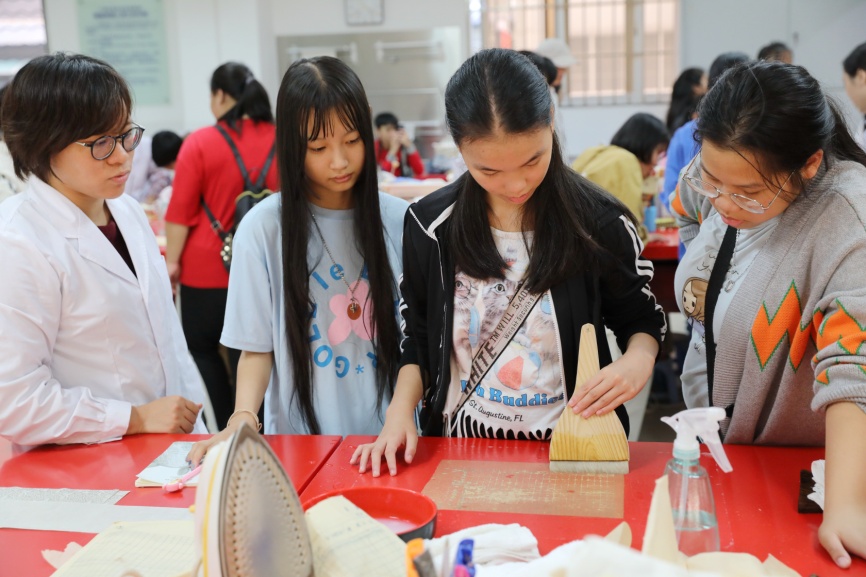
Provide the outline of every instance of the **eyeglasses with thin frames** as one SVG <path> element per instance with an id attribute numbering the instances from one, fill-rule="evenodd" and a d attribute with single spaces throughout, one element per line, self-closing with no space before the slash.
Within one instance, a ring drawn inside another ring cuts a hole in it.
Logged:
<path id="1" fill-rule="evenodd" d="M 682 179 L 690 188 L 698 193 L 711 199 L 715 199 L 722 195 L 728 195 L 734 204 L 747 211 L 756 214 L 762 214 L 773 204 L 796 171 L 792 171 L 780 187 L 771 201 L 765 206 L 755 199 L 750 197 L 738 194 L 726 192 L 703 180 L 692 174 L 695 173 L 700 174 L 699 168 L 700 164 L 700 152 L 692 160 L 686 169 L 683 174 Z"/>
<path id="2" fill-rule="evenodd" d="M 123 134 L 115 136 L 109 135 L 105 135 L 92 142 L 75 142 L 75 144 L 90 148 L 91 153 L 93 158 L 97 160 L 103 160 L 109 157 L 113 153 L 118 140 L 125 151 L 130 152 L 134 150 L 140 143 L 145 129 L 134 124 L 132 128 Z"/>

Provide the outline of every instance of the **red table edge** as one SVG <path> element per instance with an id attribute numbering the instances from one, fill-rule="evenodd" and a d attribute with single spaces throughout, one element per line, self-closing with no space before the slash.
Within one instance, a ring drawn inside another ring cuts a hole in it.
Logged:
<path id="1" fill-rule="evenodd" d="M 301 487 L 296 488 L 299 499 L 304 490 L 311 484 L 323 467 L 327 464 L 330 459 L 345 440 L 346 436 L 339 436 L 340 438 L 333 445 L 330 450 L 314 469 L 307 480 L 303 484 Z"/>

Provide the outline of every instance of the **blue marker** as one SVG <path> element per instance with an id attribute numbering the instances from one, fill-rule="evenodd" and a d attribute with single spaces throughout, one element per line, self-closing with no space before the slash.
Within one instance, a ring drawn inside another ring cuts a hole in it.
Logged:
<path id="1" fill-rule="evenodd" d="M 453 575 L 458 575 L 457 569 L 463 567 L 465 571 L 458 572 L 469 577 L 475 577 L 475 570 L 473 560 L 474 539 L 464 539 L 459 544 L 455 560 L 455 570 Z"/>

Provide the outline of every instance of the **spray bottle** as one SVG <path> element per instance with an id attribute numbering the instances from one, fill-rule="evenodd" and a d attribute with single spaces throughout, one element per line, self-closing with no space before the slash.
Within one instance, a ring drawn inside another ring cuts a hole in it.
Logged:
<path id="1" fill-rule="evenodd" d="M 665 471 L 668 477 L 672 509 L 679 550 L 689 556 L 704 552 L 718 551 L 720 547 L 719 534 L 713 496 L 707 471 L 699 464 L 700 446 L 697 436 L 705 443 L 722 471 L 730 472 L 732 467 L 726 455 L 718 434 L 720 421 L 726 417 L 724 409 L 717 407 L 709 407 L 684 410 L 671 417 L 662 417 L 661 420 L 678 432 L 673 447 L 673 458 L 667 463 Z"/>

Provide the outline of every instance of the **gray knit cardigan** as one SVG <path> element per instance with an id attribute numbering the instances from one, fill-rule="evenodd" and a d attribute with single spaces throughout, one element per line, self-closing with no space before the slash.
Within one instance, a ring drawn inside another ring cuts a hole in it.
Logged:
<path id="1" fill-rule="evenodd" d="M 852 401 L 866 412 L 866 263 L 866 168 L 858 163 L 828 159 L 800 195 L 784 212 L 778 225 L 751 266 L 725 316 L 717 342 L 713 403 L 724 408 L 734 402 L 733 416 L 724 422 L 725 442 L 792 445 L 824 445 L 824 409 L 833 402 Z M 700 223 L 713 209 L 709 200 L 685 186 L 679 186 L 672 204 L 681 228 L 680 235 L 686 246 L 699 234 Z"/>

